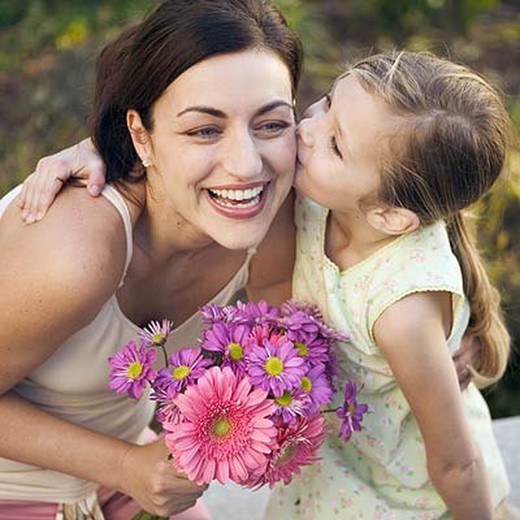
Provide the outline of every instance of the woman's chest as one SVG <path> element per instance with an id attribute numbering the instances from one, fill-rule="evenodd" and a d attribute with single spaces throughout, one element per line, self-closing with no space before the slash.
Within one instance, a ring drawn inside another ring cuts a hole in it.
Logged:
<path id="1" fill-rule="evenodd" d="M 135 265 L 131 265 L 123 285 L 117 293 L 118 302 L 124 314 L 138 326 L 143 326 L 153 319 L 168 319 L 178 326 L 192 317 L 200 308 L 213 300 L 221 293 L 241 289 L 245 282 L 243 276 L 237 276 L 241 270 L 247 279 L 247 252 L 239 251 L 215 250 L 189 255 L 179 255 L 164 265 L 157 265 L 143 259 Z"/>

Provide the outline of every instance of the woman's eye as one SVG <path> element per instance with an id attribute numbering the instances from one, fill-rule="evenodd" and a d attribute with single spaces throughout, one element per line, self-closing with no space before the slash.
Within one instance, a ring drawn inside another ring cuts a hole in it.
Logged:
<path id="1" fill-rule="evenodd" d="M 270 136 L 276 136 L 283 132 L 286 129 L 292 125 L 291 123 L 284 121 L 270 121 L 257 126 L 257 130 L 263 134 Z"/>
<path id="2" fill-rule="evenodd" d="M 338 157 L 342 159 L 343 157 L 337 145 L 337 144 L 336 140 L 334 136 L 331 136 L 330 141 L 330 146 L 333 151 Z"/>
<path id="3" fill-rule="evenodd" d="M 186 135 L 203 139 L 209 139 L 213 138 L 217 136 L 221 133 L 219 129 L 215 127 L 204 127 L 202 128 L 196 129 L 186 132 Z"/>

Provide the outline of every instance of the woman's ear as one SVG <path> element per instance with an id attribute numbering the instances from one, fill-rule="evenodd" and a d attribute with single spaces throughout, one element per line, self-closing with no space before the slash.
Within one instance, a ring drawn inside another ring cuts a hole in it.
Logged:
<path id="1" fill-rule="evenodd" d="M 388 235 L 399 235 L 412 232 L 419 227 L 420 223 L 418 216 L 412 211 L 404 208 L 392 207 L 377 207 L 367 211 L 366 216 L 367 220 L 372 227 Z"/>
<path id="2" fill-rule="evenodd" d="M 149 133 L 144 126 L 138 112 L 133 109 L 128 109 L 126 116 L 126 122 L 136 151 L 142 162 L 144 167 L 150 167 L 153 163 L 153 152 L 152 145 Z"/>

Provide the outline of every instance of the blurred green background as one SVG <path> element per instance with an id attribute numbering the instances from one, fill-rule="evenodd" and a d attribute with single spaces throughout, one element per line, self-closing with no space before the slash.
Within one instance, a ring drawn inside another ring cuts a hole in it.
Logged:
<path id="1" fill-rule="evenodd" d="M 85 137 L 94 59 L 99 49 L 125 26 L 139 19 L 157 3 L 149 0 L 0 0 L 0 197 L 33 170 L 39 158 L 72 144 Z M 464 63 L 486 75 L 505 93 L 510 114 L 518 131 L 520 127 L 520 8 L 516 0 L 275 0 L 303 39 L 306 55 L 304 79 L 301 86 L 298 106 L 300 110 L 326 91 L 331 81 L 347 63 L 372 52 L 395 47 L 431 51 Z M 520 350 L 520 152 L 518 141 L 508 161 L 506 176 L 490 196 L 475 208 L 482 251 L 488 260 L 492 276 L 503 297 L 503 306 L 514 341 L 515 352 Z M 495 418 L 520 414 L 520 356 L 514 352 L 508 371 L 502 381 L 484 393 Z"/>

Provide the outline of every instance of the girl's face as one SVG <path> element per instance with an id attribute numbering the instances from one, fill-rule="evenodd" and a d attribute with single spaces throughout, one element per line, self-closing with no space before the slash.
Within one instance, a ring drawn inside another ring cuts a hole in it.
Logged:
<path id="1" fill-rule="evenodd" d="M 378 190 L 382 161 L 389 152 L 387 138 L 395 128 L 396 118 L 385 105 L 363 89 L 358 80 L 352 76 L 345 76 L 336 81 L 330 93 L 307 110 L 298 128 L 298 157 L 295 181 L 295 187 L 302 193 L 324 207 L 343 213 L 358 213 L 364 208 L 363 203 L 375 202 Z"/>
<path id="2" fill-rule="evenodd" d="M 179 76 L 165 91 L 153 107 L 153 129 L 147 136 L 148 155 L 153 163 L 147 175 L 152 204 L 159 208 L 166 224 L 174 222 L 176 232 L 181 228 L 198 240 L 210 239 L 230 249 L 243 249 L 256 245 L 262 240 L 292 185 L 296 153 L 295 125 L 290 74 L 284 63 L 273 53 L 261 50 L 250 50 L 243 52 L 215 56 L 198 63 Z"/>

